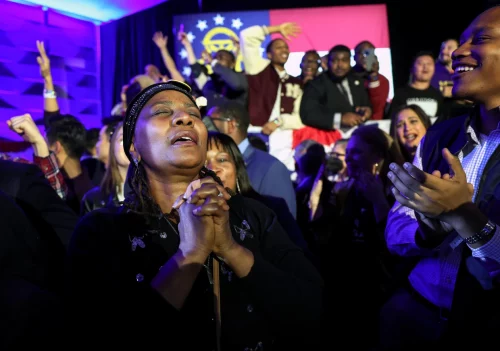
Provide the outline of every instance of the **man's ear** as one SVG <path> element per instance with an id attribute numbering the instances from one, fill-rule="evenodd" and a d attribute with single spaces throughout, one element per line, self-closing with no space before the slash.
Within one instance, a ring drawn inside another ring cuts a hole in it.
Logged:
<path id="1" fill-rule="evenodd" d="M 226 123 L 228 123 L 228 134 L 231 135 L 235 133 L 238 128 L 237 121 L 233 119 L 232 119 Z"/>
<path id="2" fill-rule="evenodd" d="M 267 57 L 270 61 L 272 57 L 272 54 L 269 52 L 267 52 Z"/>
<path id="3" fill-rule="evenodd" d="M 64 147 L 62 145 L 59 141 L 57 141 L 52 145 L 54 145 L 53 149 L 55 154 L 57 155 L 61 153 L 63 150 L 64 152 Z"/>

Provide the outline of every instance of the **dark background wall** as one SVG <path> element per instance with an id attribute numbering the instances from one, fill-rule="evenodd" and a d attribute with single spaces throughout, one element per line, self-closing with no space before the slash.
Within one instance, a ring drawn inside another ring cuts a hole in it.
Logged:
<path id="1" fill-rule="evenodd" d="M 437 55 L 441 42 L 445 39 L 452 37 L 458 38 L 467 25 L 483 10 L 499 2 L 495 0 L 479 0 L 467 2 L 465 7 L 456 1 L 444 0 L 405 0 L 374 1 L 358 0 L 345 1 L 337 0 L 314 0 L 285 2 L 281 0 L 248 0 L 232 1 L 210 0 L 171 0 L 142 12 L 102 26 L 101 31 L 102 63 L 101 80 L 102 103 L 104 114 L 108 114 L 113 104 L 118 101 L 121 86 L 134 75 L 142 73 L 145 65 L 152 62 L 163 68 L 161 58 L 151 39 L 154 32 L 160 30 L 170 35 L 169 46 L 173 51 L 172 16 L 179 14 L 204 12 L 258 10 L 349 5 L 385 3 L 387 5 L 394 80 L 395 88 L 407 83 L 409 66 L 415 53 L 421 50 L 430 50 Z M 336 33 L 324 33 L 333 37 Z"/>
<path id="2" fill-rule="evenodd" d="M 43 81 L 37 61 L 38 52 L 36 45 L 37 40 L 44 41 L 45 47 L 50 57 L 52 74 L 59 104 L 63 113 L 70 113 L 79 118 L 89 127 L 100 125 L 101 113 L 99 85 L 99 66 L 96 47 L 98 48 L 97 37 L 98 29 L 92 22 L 84 21 L 66 16 L 49 9 L 44 11 L 40 6 L 29 6 L 3 0 L 0 4 L 0 137 L 12 138 L 16 136 L 7 127 L 5 120 L 28 112 L 37 119 L 43 116 Z"/>

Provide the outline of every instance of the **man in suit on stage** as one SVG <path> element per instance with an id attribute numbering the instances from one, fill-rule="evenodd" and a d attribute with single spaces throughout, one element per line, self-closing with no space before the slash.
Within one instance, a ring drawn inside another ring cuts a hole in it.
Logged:
<path id="1" fill-rule="evenodd" d="M 325 130 L 345 130 L 359 125 L 371 118 L 372 112 L 369 96 L 364 84 L 364 81 L 354 75 L 352 71 L 351 62 L 351 53 L 349 47 L 342 45 L 337 45 L 330 50 L 328 63 L 329 69 L 308 83 L 304 89 L 300 110 L 302 121 L 305 125 Z"/>

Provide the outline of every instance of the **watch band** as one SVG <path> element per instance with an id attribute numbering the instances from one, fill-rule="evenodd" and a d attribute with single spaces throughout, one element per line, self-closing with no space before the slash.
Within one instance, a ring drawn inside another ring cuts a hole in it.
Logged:
<path id="1" fill-rule="evenodd" d="M 480 232 L 475 234 L 475 235 L 465 238 L 465 242 L 469 245 L 474 244 L 480 241 L 488 238 L 494 234 L 496 230 L 496 226 L 493 222 L 489 221 L 488 221 L 485 226 Z"/>

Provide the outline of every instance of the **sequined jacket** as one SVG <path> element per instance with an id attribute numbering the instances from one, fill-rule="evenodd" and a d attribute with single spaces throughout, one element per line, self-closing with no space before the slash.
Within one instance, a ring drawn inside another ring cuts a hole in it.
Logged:
<path id="1" fill-rule="evenodd" d="M 179 237 L 174 226 L 163 217 L 147 225 L 143 217 L 121 208 L 96 210 L 84 217 L 76 228 L 69 250 L 69 282 L 68 311 L 71 318 L 69 335 L 72 339 L 90 346 L 98 342 L 100 346 L 118 349 L 140 347 L 145 350 L 161 347 L 170 350 L 215 350 L 215 331 L 211 266 L 208 260 L 206 268 L 201 270 L 182 309 L 176 310 L 150 287 L 150 282 L 164 264 L 178 249 Z M 314 267 L 305 257 L 302 251 L 292 243 L 278 222 L 273 212 L 259 202 L 237 195 L 229 201 L 232 234 L 237 242 L 253 252 L 255 261 L 249 275 L 239 279 L 223 262 L 220 269 L 222 350 L 296 350 L 317 349 L 319 326 L 322 304 L 322 279 Z"/>

